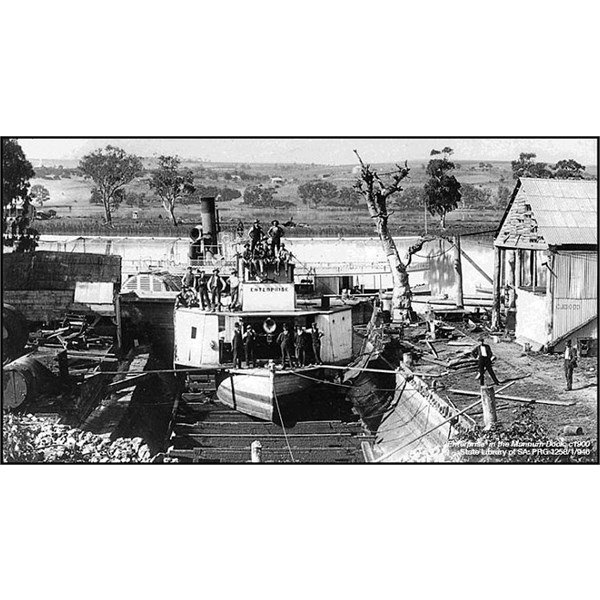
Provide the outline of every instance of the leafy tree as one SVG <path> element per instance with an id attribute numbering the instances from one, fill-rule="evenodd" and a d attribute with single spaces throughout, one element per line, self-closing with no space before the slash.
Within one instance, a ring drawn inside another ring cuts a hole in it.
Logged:
<path id="1" fill-rule="evenodd" d="M 585 167 L 573 159 L 565 159 L 559 161 L 552 167 L 553 171 L 553 177 L 560 179 L 583 179 L 584 175 Z"/>
<path id="2" fill-rule="evenodd" d="M 17 140 L 12 138 L 2 138 L 2 194 L 3 216 L 3 245 L 14 246 L 16 252 L 34 251 L 40 234 L 30 226 L 30 221 L 34 215 L 34 210 L 31 204 L 29 190 L 30 185 L 29 181 L 35 174 L 32 165 L 27 159 Z"/>
<path id="3" fill-rule="evenodd" d="M 339 189 L 338 198 L 336 204 L 347 206 L 354 206 L 358 205 L 361 199 L 361 195 L 354 188 L 348 187 L 343 187 Z"/>
<path id="4" fill-rule="evenodd" d="M 464 184 L 461 188 L 462 200 L 466 208 L 483 208 L 489 206 L 492 195 L 492 190 L 486 187 L 471 185 L 473 184 Z"/>
<path id="5" fill-rule="evenodd" d="M 409 186 L 401 191 L 398 195 L 393 198 L 393 205 L 398 208 L 403 209 L 408 209 L 412 210 L 419 209 L 423 210 L 425 203 L 425 191 L 423 186 Z"/>
<path id="6" fill-rule="evenodd" d="M 504 185 L 499 185 L 497 192 L 497 197 L 496 204 L 498 208 L 505 209 L 509 202 L 512 192 L 509 187 Z"/>
<path id="7" fill-rule="evenodd" d="M 442 158 L 434 158 L 429 161 L 426 172 L 429 178 L 425 185 L 425 193 L 427 210 L 433 215 L 440 215 L 440 226 L 445 229 L 445 221 L 447 213 L 457 208 L 458 204 L 461 200 L 461 185 L 451 172 L 456 167 L 448 158 L 453 152 L 451 148 L 446 147 L 441 151 L 432 151 L 432 155 L 442 155 Z"/>
<path id="8" fill-rule="evenodd" d="M 15 201 L 20 199 L 24 201 L 29 199 L 29 179 L 35 176 L 34 170 L 30 162 L 27 160 L 23 151 L 16 139 L 8 138 L 2 138 L 2 201 L 3 207 L 11 204 Z"/>
<path id="9" fill-rule="evenodd" d="M 128 154 L 122 149 L 109 145 L 104 149 L 99 149 L 83 157 L 78 165 L 85 178 L 90 179 L 95 183 L 95 188 L 92 192 L 92 196 L 100 198 L 104 208 L 106 224 L 112 227 L 112 212 L 117 209 L 120 203 L 124 198 L 124 187 L 144 172 L 141 161 L 137 156 Z"/>
<path id="10" fill-rule="evenodd" d="M 198 204 L 203 197 L 215 197 L 219 201 L 230 201 L 241 197 L 242 195 L 240 191 L 234 188 L 227 188 L 229 187 L 220 188 L 216 186 L 196 185 L 194 192 L 193 192 L 182 197 L 180 201 L 183 204 Z"/>
<path id="11" fill-rule="evenodd" d="M 128 191 L 125 197 L 125 202 L 128 206 L 142 208 L 150 204 L 149 200 L 145 192 Z"/>
<path id="12" fill-rule="evenodd" d="M 552 172 L 547 163 L 543 162 L 535 162 L 536 154 L 534 153 L 521 153 L 518 160 L 511 162 L 513 177 L 513 179 L 517 179 L 521 177 L 542 178 L 552 178 Z"/>
<path id="13" fill-rule="evenodd" d="M 254 186 L 248 186 L 244 191 L 243 197 L 245 203 L 255 207 L 275 208 L 277 206 L 281 205 L 281 202 L 276 202 L 275 197 L 278 191 L 274 188 L 268 187 L 264 187 L 261 185 L 256 185 Z"/>
<path id="14" fill-rule="evenodd" d="M 153 172 L 149 185 L 161 199 L 164 209 L 170 216 L 175 226 L 178 225 L 174 212 L 175 204 L 181 197 L 194 191 L 192 170 L 186 169 L 180 169 L 181 159 L 176 156 L 167 156 L 161 155 L 158 159 L 159 164 L 158 168 Z"/>
<path id="15" fill-rule="evenodd" d="M 220 200 L 225 201 L 230 201 L 241 197 L 242 195 L 238 189 L 225 187 L 218 192 L 217 196 Z"/>
<path id="16" fill-rule="evenodd" d="M 302 184 L 298 188 L 298 194 L 304 204 L 312 205 L 316 209 L 320 203 L 328 204 L 339 195 L 336 185 L 328 181 L 313 181 Z"/>
<path id="17" fill-rule="evenodd" d="M 32 186 L 30 194 L 33 201 L 41 207 L 43 207 L 44 202 L 50 201 L 50 194 L 47 188 L 39 184 L 36 184 Z"/>

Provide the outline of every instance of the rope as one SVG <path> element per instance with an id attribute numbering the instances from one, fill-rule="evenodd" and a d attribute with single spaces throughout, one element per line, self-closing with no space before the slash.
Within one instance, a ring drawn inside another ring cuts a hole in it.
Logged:
<path id="1" fill-rule="evenodd" d="M 275 390 L 275 386 L 273 386 L 273 395 L 280 421 L 285 440 L 291 459 L 291 463 L 295 463 L 295 461 L 290 444 L 288 439 L 286 430 L 283 421 L 276 392 Z"/>
<path id="2" fill-rule="evenodd" d="M 292 375 L 303 378 L 322 383 L 330 385 L 339 387 L 357 389 L 357 386 L 353 385 L 343 384 L 313 377 L 308 376 L 300 373 L 295 372 L 291 372 Z M 396 388 L 370 388 L 370 391 L 382 391 L 389 392 L 396 391 Z"/>
<path id="3" fill-rule="evenodd" d="M 451 245 L 450 247 L 436 255 L 423 256 L 419 254 L 416 253 L 412 255 L 423 259 L 434 259 L 439 257 L 445 254 L 451 250 L 455 246 Z"/>
<path id="4" fill-rule="evenodd" d="M 227 368 L 216 367 L 212 370 L 204 368 L 198 368 L 184 367 L 179 369 L 136 370 L 122 371 L 104 371 L 95 374 L 108 375 L 106 376 L 121 374 L 129 375 L 138 374 L 155 374 L 178 373 L 197 372 L 210 374 L 220 370 L 227 371 Z M 397 374 L 396 370 L 373 369 L 369 368 L 334 365 L 321 365 L 325 369 L 344 370 L 370 372 L 380 373 Z M 245 372 L 244 375 L 251 376 L 264 376 L 264 372 L 260 373 Z M 296 374 L 293 370 L 289 373 Z"/>

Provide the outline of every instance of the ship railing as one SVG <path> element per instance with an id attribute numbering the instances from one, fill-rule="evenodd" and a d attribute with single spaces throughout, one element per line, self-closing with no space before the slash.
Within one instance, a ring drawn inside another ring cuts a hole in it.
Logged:
<path id="1" fill-rule="evenodd" d="M 181 261 L 170 259 L 168 260 L 164 259 L 160 260 L 147 258 L 146 259 L 122 260 L 122 271 L 127 275 L 150 271 L 167 271 L 174 275 L 183 274 L 190 265 L 194 270 L 198 269 L 210 272 L 217 267 L 223 274 L 227 274 L 236 268 L 236 260 L 214 259 L 203 260 L 197 259 Z"/>
<path id="2" fill-rule="evenodd" d="M 296 268 L 296 274 L 303 275 L 319 275 L 324 276 L 331 275 L 354 274 L 385 274 L 390 272 L 390 268 L 387 261 L 350 261 L 338 262 L 318 261 L 302 262 L 298 261 Z M 409 266 L 408 271 L 413 272 L 429 270 L 430 266 L 426 263 L 416 263 Z"/>

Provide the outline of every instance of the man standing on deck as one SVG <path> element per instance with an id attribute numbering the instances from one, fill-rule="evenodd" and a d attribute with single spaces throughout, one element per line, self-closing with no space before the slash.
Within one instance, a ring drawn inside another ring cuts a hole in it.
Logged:
<path id="1" fill-rule="evenodd" d="M 246 360 L 247 367 L 256 367 L 255 354 L 256 334 L 251 325 L 248 324 L 245 332 L 243 337 L 244 341 Z"/>
<path id="2" fill-rule="evenodd" d="M 249 236 L 251 243 L 251 253 L 255 253 L 254 252 L 256 245 L 260 242 L 263 237 L 263 231 L 260 225 L 260 220 L 256 219 L 249 232 Z"/>
<path id="3" fill-rule="evenodd" d="M 239 296 L 240 282 L 237 270 L 233 270 L 229 279 L 229 284 L 231 297 L 230 310 L 234 311 L 239 308 Z"/>
<path id="4" fill-rule="evenodd" d="M 208 293 L 208 288 L 207 279 L 203 270 L 197 269 L 195 280 L 195 287 L 201 306 L 203 310 L 210 310 L 210 301 Z"/>
<path id="5" fill-rule="evenodd" d="M 480 385 L 484 386 L 485 369 L 487 370 L 496 385 L 500 385 L 492 367 L 492 358 L 493 354 L 489 345 L 485 343 L 484 337 L 483 336 L 479 338 L 479 345 L 474 349 L 473 354 L 478 360 L 479 377 Z"/>
<path id="6" fill-rule="evenodd" d="M 192 267 L 188 267 L 183 279 L 182 284 L 182 285 L 190 288 L 194 287 L 194 276 L 192 271 Z"/>
<path id="7" fill-rule="evenodd" d="M 299 324 L 296 328 L 294 340 L 295 356 L 297 366 L 304 366 L 301 361 L 301 354 L 302 334 L 302 330 Z"/>
<path id="8" fill-rule="evenodd" d="M 572 346 L 571 340 L 567 340 L 566 345 L 564 356 L 564 369 L 567 387 L 566 388 L 567 392 L 572 390 L 573 371 L 577 364 L 577 352 Z"/>
<path id="9" fill-rule="evenodd" d="M 320 357 L 321 341 L 323 334 L 318 328 L 317 324 L 313 322 L 311 329 L 312 344 L 315 361 L 315 363 L 319 365 L 323 364 Z"/>
<path id="10" fill-rule="evenodd" d="M 217 310 L 221 310 L 221 295 L 225 288 L 225 284 L 223 280 L 219 274 L 219 269 L 214 269 L 211 277 L 208 282 L 208 287 L 211 293 L 211 302 L 213 311 Z"/>
<path id="11" fill-rule="evenodd" d="M 307 366 L 309 363 L 309 355 L 312 344 L 311 334 L 307 331 L 305 327 L 302 327 L 300 338 L 300 361 L 303 366 Z"/>
<path id="12" fill-rule="evenodd" d="M 284 235 L 284 230 L 279 224 L 279 220 L 273 220 L 272 225 L 269 229 L 267 234 L 269 238 L 271 247 L 271 253 L 273 257 L 277 257 L 279 252 L 281 243 L 281 239 Z"/>
<path id="13" fill-rule="evenodd" d="M 234 332 L 232 341 L 233 363 L 233 368 L 242 368 L 242 350 L 243 342 L 240 324 L 239 322 L 236 322 L 234 326 Z"/>
<path id="14" fill-rule="evenodd" d="M 291 353 L 292 347 L 292 334 L 287 323 L 283 323 L 283 331 L 278 335 L 277 342 L 280 344 L 282 361 L 282 366 L 285 370 L 286 366 L 286 357 L 291 369 L 293 366 L 293 362 Z"/>

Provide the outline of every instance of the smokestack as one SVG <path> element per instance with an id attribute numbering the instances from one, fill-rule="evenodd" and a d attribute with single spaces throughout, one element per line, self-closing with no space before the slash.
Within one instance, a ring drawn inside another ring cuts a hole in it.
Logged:
<path id="1" fill-rule="evenodd" d="M 201 198 L 201 220 L 203 233 L 205 237 L 205 249 L 215 254 L 217 250 L 217 242 L 218 224 L 216 210 L 216 199 L 213 197 L 207 197 L 205 198 Z"/>

